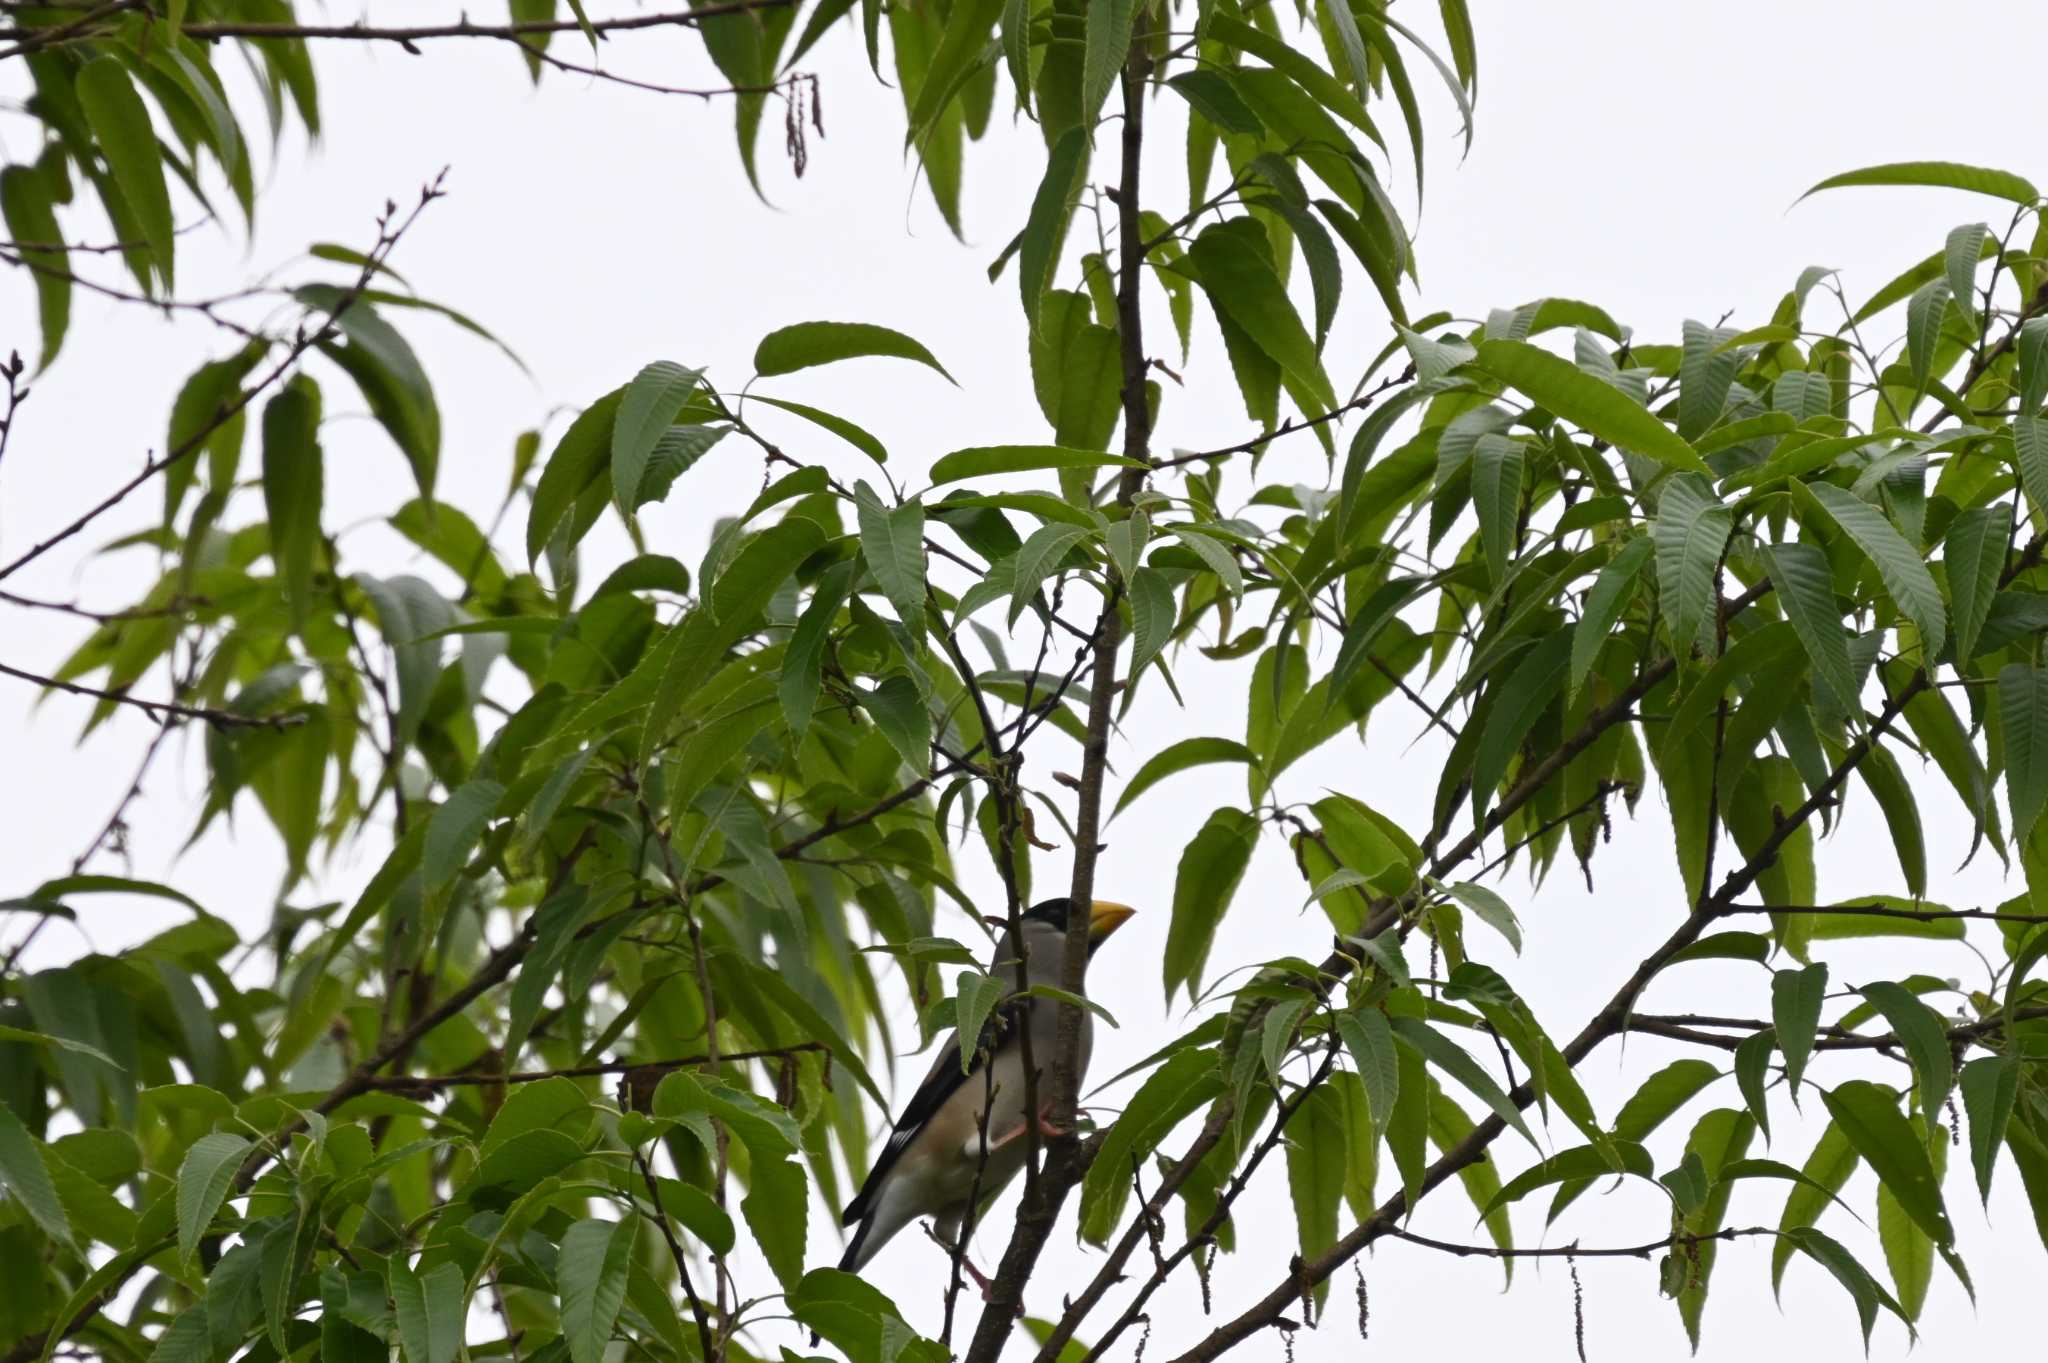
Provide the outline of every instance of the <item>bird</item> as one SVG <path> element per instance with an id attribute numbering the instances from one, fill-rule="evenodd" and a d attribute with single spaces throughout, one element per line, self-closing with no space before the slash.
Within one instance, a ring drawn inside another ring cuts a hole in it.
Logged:
<path id="1" fill-rule="evenodd" d="M 1041 1134 L 1052 1137 L 1065 1134 L 1050 1124 L 1044 1082 L 1057 1042 L 1057 1010 L 1048 999 L 1033 996 L 999 1007 L 983 1027 L 969 1071 L 962 1072 L 962 1038 L 954 1032 L 896 1121 L 860 1191 L 843 1212 L 842 1225 L 856 1227 L 838 1267 L 857 1274 L 896 1233 L 920 1217 L 933 1217 L 935 1238 L 955 1253 L 972 1202 L 989 1203 L 1022 1168 L 1029 1148 L 1027 1119 L 1035 1117 Z M 1058 984 L 1073 901 L 1061 898 L 1042 901 L 1019 916 L 1025 978 L 1033 984 Z M 1088 917 L 1089 956 L 1136 911 L 1110 901 L 1092 901 Z M 1028 1114 L 1021 1033 L 1014 1019 L 1027 1017 L 1041 1100 L 1039 1113 Z M 1007 930 L 999 941 L 988 974 L 1009 985 L 1020 956 L 1015 938 Z M 1093 1019 L 1084 1011 L 1075 1083 L 1085 1074 L 1091 1053 Z M 989 1280 L 961 1255 L 962 1263 L 987 1294 Z"/>

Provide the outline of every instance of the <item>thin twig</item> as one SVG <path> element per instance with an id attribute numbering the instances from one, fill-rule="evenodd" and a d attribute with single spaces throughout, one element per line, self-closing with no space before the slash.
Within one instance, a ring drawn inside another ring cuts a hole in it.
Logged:
<path id="1" fill-rule="evenodd" d="M 539 20 L 493 25 L 461 22 L 407 27 L 378 27 L 365 23 L 326 25 L 273 22 L 195 22 L 182 25 L 182 35 L 200 42 L 234 38 L 279 40 L 389 42 L 411 51 L 415 43 L 450 39 L 481 39 L 507 41 L 525 47 L 525 37 L 585 30 L 584 21 L 575 19 Z M 693 9 L 588 21 L 588 30 L 599 35 L 634 30 L 697 25 L 708 18 L 792 7 L 798 0 L 722 0 Z M 87 31 L 96 21 L 127 10 L 145 7 L 145 0 L 117 0 L 61 29 L 18 28 L 0 29 L 0 37 L 21 38 L 16 47 L 0 51 L 0 60 L 68 42 L 96 40 L 103 36 L 100 31 Z"/>
<path id="2" fill-rule="evenodd" d="M 135 707 L 162 723 L 165 716 L 202 720 L 218 728 L 258 728 L 281 729 L 293 727 L 304 722 L 304 714 L 265 716 L 245 715 L 218 709 L 188 706 L 171 702 L 139 697 L 40 675 L 0 663 L 0 672 L 24 681 L 82 696 Z"/>
<path id="3" fill-rule="evenodd" d="M 149 460 L 139 472 L 63 528 L 34 545 L 0 569 L 0 579 L 5 579 L 81 531 L 161 472 L 197 451 L 217 429 L 251 404 L 262 393 L 285 376 L 306 353 L 335 334 L 340 317 L 369 286 L 386 258 L 428 205 L 443 195 L 445 170 L 421 190 L 419 200 L 406 217 L 392 225 L 393 204 L 378 219 L 379 234 L 356 281 L 339 296 L 323 321 L 315 328 L 301 327 L 285 356 L 256 383 L 220 405 L 211 418 L 160 457 Z"/>
<path id="4" fill-rule="evenodd" d="M 1397 1226 L 1387 1232 L 1396 1238 L 1427 1248 L 1463 1257 L 1485 1257 L 1499 1259 L 1532 1258 L 1626 1257 L 1645 1258 L 1660 1250 L 1750 1237 L 1782 1235 L 1781 1230 L 1765 1227 L 1728 1228 L 1708 1233 L 1681 1232 L 1660 1240 L 1630 1246 L 1586 1248 L 1576 1244 L 1559 1247 L 1514 1248 L 1448 1242 L 1421 1235 Z"/>
<path id="5" fill-rule="evenodd" d="M 558 1078 L 580 1078 L 627 1074 L 654 1074 L 689 1068 L 714 1066 L 760 1059 L 783 1058 L 805 1053 L 829 1051 L 825 1043 L 813 1041 L 766 1049 L 648 1061 L 618 1061 L 510 1074 L 458 1073 L 434 1076 L 376 1076 L 363 1081 L 367 1090 L 399 1092 L 428 1092 L 453 1087 L 532 1083 Z"/>

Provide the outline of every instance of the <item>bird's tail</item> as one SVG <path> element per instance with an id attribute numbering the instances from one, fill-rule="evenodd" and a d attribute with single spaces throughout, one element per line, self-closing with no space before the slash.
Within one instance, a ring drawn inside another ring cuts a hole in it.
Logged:
<path id="1" fill-rule="evenodd" d="M 857 1272 L 867 1260 L 866 1246 L 874 1220 L 870 1217 L 862 1220 L 853 1236 L 849 1241 L 838 1265 L 842 1272 Z"/>

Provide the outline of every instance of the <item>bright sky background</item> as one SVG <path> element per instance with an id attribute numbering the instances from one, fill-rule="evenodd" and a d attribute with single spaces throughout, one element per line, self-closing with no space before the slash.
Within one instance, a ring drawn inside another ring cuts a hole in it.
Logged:
<path id="1" fill-rule="evenodd" d="M 402 317 L 436 384 L 444 420 L 441 495 L 487 522 L 501 497 L 513 438 L 557 408 L 585 403 L 658 357 L 701 366 L 736 387 L 763 332 L 809 318 L 880 321 L 924 340 L 960 381 L 957 389 L 916 366 L 870 361 L 785 378 L 766 390 L 840 411 L 880 434 L 905 485 L 949 448 L 1045 438 L 1028 386 L 1013 279 L 989 286 L 983 269 L 1023 218 L 1043 151 L 1035 126 L 998 124 L 969 154 L 965 246 L 950 239 L 900 153 L 900 97 L 869 76 L 852 30 L 841 30 L 805 63 L 822 76 L 826 130 L 800 183 L 787 173 L 772 110 L 761 154 L 772 207 L 748 194 L 733 152 L 729 103 L 667 99 L 551 74 L 536 94 L 512 50 L 473 44 L 321 50 L 328 138 L 309 159 L 294 142 L 271 176 L 255 241 L 203 231 L 181 241 L 179 279 L 192 296 L 232 287 L 320 239 L 367 246 L 374 211 L 451 165 L 450 197 L 430 210 L 393 262 L 427 296 L 471 312 L 526 358 L 533 379 L 452 327 Z M 2038 173 L 2037 83 L 2010 72 L 2040 19 L 2024 2 L 1910 5 L 1475 3 L 1481 70 L 1477 141 L 1461 163 L 1450 102 L 1432 89 L 1427 197 L 1419 227 L 1420 308 L 1473 316 L 1549 294 L 1597 301 L 1645 339 L 1673 339 L 1682 318 L 1760 323 L 1806 264 L 1838 266 L 1858 301 L 1964 221 L 2006 222 L 1997 202 L 1929 191 L 1849 191 L 1790 207 L 1820 177 L 1874 161 L 1940 157 Z M 227 348 L 211 330 L 81 295 L 66 353 L 26 406 L 0 474 L 0 544 L 15 552 L 88 504 L 160 446 L 171 397 L 190 369 Z M 1537 892 L 1518 874 L 1502 883 L 1530 938 L 1523 958 L 1482 944 L 1560 1038 L 1571 1033 L 1682 912 L 1665 819 L 1652 798 L 1601 853 L 1592 894 L 1567 865 Z M 126 787 L 149 726 L 129 711 L 74 748 L 88 702 L 0 689 L 5 895 L 63 873 Z M 1505 1296 L 1497 1267 L 1385 1241 L 1367 1262 L 1375 1353 L 1570 1358 L 1571 1289 L 1562 1264 L 1524 1262 Z M 1162 1013 L 1156 974 L 1179 849 L 1212 806 L 1242 796 L 1233 779 L 1188 776 L 1160 788 L 1112 828 L 1098 889 L 1145 911 L 1101 957 L 1093 987 L 1124 1023 L 1097 1039 L 1097 1076 L 1108 1076 L 1188 1023 Z M 199 743 L 185 742 L 132 812 L 134 871 L 168 879 L 250 933 L 267 921 L 282 860 L 255 809 L 180 854 L 203 787 Z M 1938 1266 L 1922 1329 L 1937 1357 L 2036 1339 L 2042 1253 L 2010 1163 L 2002 1165 L 1987 1228 L 1965 1172 L 1947 1184 L 1981 1309 Z M 1858 1356 L 1850 1299 L 1812 1263 L 1794 1263 L 1781 1315 L 1768 1290 L 1766 1240 L 1722 1246 L 1700 1358 Z M 1334 741 L 1282 780 L 1291 800 L 1340 787 L 1418 826 L 1443 755 L 1393 703 L 1373 723 L 1370 746 Z M 1685 1338 L 1648 1262 L 1582 1262 L 1590 1357 L 1682 1357 Z M 1328 935 L 1277 839 L 1256 860 L 1211 960 L 1318 953 Z M 339 382 L 328 384 L 328 509 L 337 526 L 392 509 L 407 494 L 404 462 Z M 151 567 L 136 551 L 96 558 L 84 552 L 156 518 L 154 489 L 8 587 L 112 608 L 138 595 Z M 653 545 L 695 564 L 715 510 L 737 507 L 760 485 L 760 463 L 729 440 L 644 517 Z M 1234 732 L 1250 669 L 1191 661 L 1180 672 L 1190 709 L 1152 695 L 1111 755 L 1127 775 L 1143 753 L 1191 732 Z M 1278 1280 L 1294 1230 L 1278 1160 L 1240 1209 L 1241 1253 L 1217 1272 L 1218 1315 L 1235 1313 Z M 1206 449 L 1252 435 L 1205 320 L 1184 389 L 1169 390 L 1161 443 Z M 1943 782 L 1922 784 L 1938 900 L 1965 907 L 2005 897 L 1988 854 L 1954 876 L 1970 829 Z M 1896 887 L 1897 869 L 1877 814 L 1860 797 L 1821 857 L 1824 897 Z M 1634 1244 L 1667 1234 L 1656 1201 L 1639 1187 L 1581 1201 L 1550 1243 Z M 138 940 L 159 921 L 151 904 L 106 900 L 37 944 L 41 964 Z M 936 1330 L 940 1251 L 907 1233 L 870 1270 L 916 1321 Z M 608 48 L 612 68 L 663 82 L 718 84 L 693 39 L 667 33 Z M 1583 1071 L 1604 1116 L 1677 1051 L 1642 1037 L 1600 1050 Z M 6 659 L 48 671 L 82 636 L 77 620 L 0 607 Z M 1728 984 L 1762 1008 L 1763 978 L 1705 963 L 1673 971 L 1643 1005 L 1652 1012 L 1711 1007 Z M 1327 355 L 1345 383 L 1389 335 L 1359 279 Z M 1149 1357 L 1162 1360 L 1205 1330 L 1193 1287 L 1157 1298 Z M 1162 102 L 1146 202 L 1182 203 L 1177 109 Z M 349 569 L 421 571 L 397 536 L 368 523 L 343 537 Z M 1027 1301 L 1045 1315 L 1094 1268 L 1063 1234 Z M 0 275 L 0 342 L 33 353 L 33 306 L 25 278 Z M 1345 1275 L 1326 1330 L 1297 1337 L 1298 1359 L 1355 1358 Z M 1826 949 L 1837 985 L 1900 974 L 1904 955 L 1872 947 Z M 1447 1240 L 1483 1239 L 1458 1189 L 1427 1200 L 1415 1228 Z M 1751 1183 L 1738 1192 L 1729 1225 L 1776 1224 L 1784 1187 Z M 321 894 L 344 898 L 383 857 L 382 843 L 356 848 L 323 877 Z M 1263 481 L 1322 480 L 1311 441 L 1270 457 Z M 1786 1114 L 1769 1155 L 1798 1164 L 1819 1130 Z M 1884 1276 L 1873 1235 L 1836 1211 L 1822 1223 Z M 860 477 L 871 468 L 788 425 L 792 448 Z M 1905 1332 L 1886 1318 L 1871 1357 L 1905 1358 Z M 834 1260 L 839 1242 L 814 1214 L 811 1260 Z M 27 155 L 26 123 L 3 119 L 0 150 Z M 1522 1207 L 1521 1242 L 1540 1236 L 1540 1196 Z M 1509 1136 L 1494 1147 L 1511 1171 L 1533 1157 Z M 1064 882 L 1064 853 L 1041 857 L 1040 884 Z M 1683 1118 L 1737 1098 L 1724 1082 Z M 1868 1173 L 1845 1196 L 1871 1218 Z M 1832 1081 L 1856 1071 L 1826 1056 L 1815 1071 Z M 1413 180 L 1403 163 L 1396 200 L 1413 211 Z M 994 1261 L 1003 1238 L 982 1233 L 977 1256 Z M 1243 1356 L 1278 1358 L 1279 1340 L 1263 1340 Z M 430 7 L 381 5 L 383 20 Z"/>

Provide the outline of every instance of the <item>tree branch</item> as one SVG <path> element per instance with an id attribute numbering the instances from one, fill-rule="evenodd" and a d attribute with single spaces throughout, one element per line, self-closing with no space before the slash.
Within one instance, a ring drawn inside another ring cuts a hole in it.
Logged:
<path id="1" fill-rule="evenodd" d="M 1146 13 L 1137 12 L 1122 76 L 1121 174 L 1118 192 L 1119 258 L 1117 309 L 1125 456 L 1136 462 L 1119 477 L 1116 503 L 1127 511 L 1146 480 L 1151 436 L 1141 306 L 1145 248 L 1140 209 L 1145 100 L 1149 63 Z M 1092 901 L 1102 822 L 1102 797 L 1122 620 L 1119 610 L 1120 589 L 1113 581 L 1094 632 L 1094 660 L 1076 814 L 1068 928 L 1060 985 L 1070 993 L 1081 994 L 1088 958 L 1088 904 Z M 1012 1330 L 1022 1295 L 1065 1199 L 1085 1171 L 1091 1153 L 1071 1136 L 1054 1144 L 1044 1175 L 1028 1185 L 1017 1221 L 966 1354 L 966 1363 L 994 1363 Z M 1062 1003 L 1057 1008 L 1058 1032 L 1049 1072 L 1054 1125 L 1072 1132 L 1078 1102 L 1080 1041 L 1087 1014 L 1077 1005 Z"/>
<path id="2" fill-rule="evenodd" d="M 133 696 L 121 691 L 112 691 L 40 675 L 0 663 L 0 673 L 48 688 L 138 708 L 160 723 L 168 717 L 202 720 L 218 728 L 290 728 L 304 722 L 304 716 L 297 714 L 266 716 L 243 715 L 224 710 L 191 706 Z"/>
<path id="3" fill-rule="evenodd" d="M 452 39 L 485 39 L 519 43 L 528 36 L 585 31 L 586 24 L 573 18 L 564 20 L 528 21 L 495 25 L 467 22 L 401 27 L 378 27 L 366 23 L 321 25 L 277 22 L 214 21 L 183 24 L 182 35 L 196 40 L 245 39 L 376 42 L 391 42 L 409 51 L 419 42 Z M 720 0 L 694 9 L 590 20 L 587 31 L 602 36 L 625 31 L 699 25 L 705 19 L 764 10 L 791 8 L 798 0 Z M 143 0 L 116 0 L 61 28 L 19 27 L 0 29 L 0 37 L 20 39 L 15 47 L 0 51 L 0 60 L 67 43 L 100 39 L 105 32 L 91 27 L 100 20 L 143 7 Z"/>
<path id="4" fill-rule="evenodd" d="M 336 333 L 339 318 L 369 286 L 397 244 L 429 204 L 442 195 L 445 170 L 421 190 L 419 200 L 406 217 L 392 225 L 393 206 L 388 205 L 378 222 L 379 234 L 355 282 L 339 296 L 319 327 L 302 326 L 284 357 L 257 382 L 220 405 L 211 418 L 159 458 L 149 460 L 139 472 L 64 527 L 0 568 L 0 580 L 8 577 L 83 530 L 161 472 L 198 451 L 217 429 L 251 404 L 262 393 L 285 376 L 304 354 Z"/>
<path id="5" fill-rule="evenodd" d="M 1625 1030 L 1635 1001 L 1672 957 L 1692 943 L 1725 905 L 1749 888 L 1788 838 L 1830 800 L 1912 698 L 1929 685 L 1926 672 L 1921 672 L 1886 703 L 1882 712 L 1805 802 L 1780 821 L 1755 854 L 1728 875 L 1714 895 L 1703 895 L 1687 918 L 1636 969 L 1610 1000 L 1561 1051 L 1567 1064 L 1575 1067 L 1603 1041 Z M 1179 1356 L 1173 1363 L 1209 1363 L 1253 1334 L 1276 1323 L 1300 1300 L 1301 1292 L 1323 1281 L 1368 1245 L 1390 1232 L 1409 1206 L 1404 1193 L 1397 1193 L 1320 1257 L 1304 1263 L 1264 1297 Z M 1491 1114 L 1426 1170 L 1417 1196 L 1425 1195 L 1455 1173 L 1480 1159 L 1508 1124 L 1499 1116 Z M 1535 1100 L 1534 1086 L 1525 1081 L 1507 1095 L 1518 1109 Z"/>

